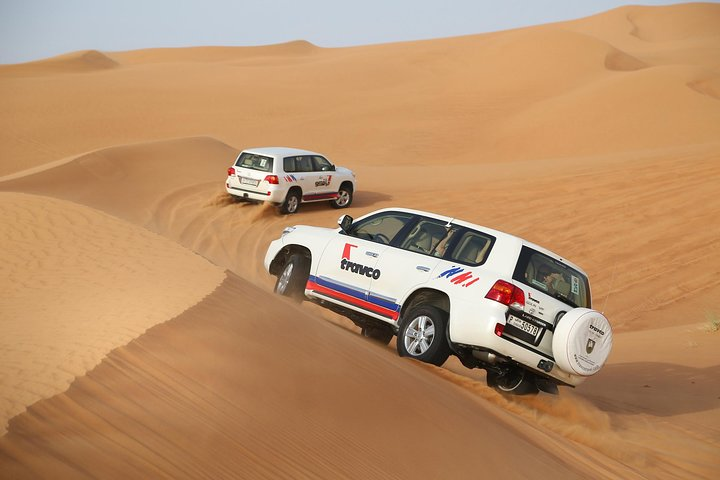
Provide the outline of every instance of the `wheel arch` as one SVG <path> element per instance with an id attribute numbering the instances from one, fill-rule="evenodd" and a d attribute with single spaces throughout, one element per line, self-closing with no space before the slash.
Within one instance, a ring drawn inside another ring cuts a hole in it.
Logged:
<path id="1" fill-rule="evenodd" d="M 344 180 L 340 185 L 339 189 L 343 187 L 344 186 L 348 187 L 351 192 L 354 192 L 354 185 L 352 181 L 348 180 Z"/>
<path id="2" fill-rule="evenodd" d="M 286 194 L 286 198 L 292 192 L 297 192 L 299 196 L 300 201 L 302 201 L 303 193 L 302 188 L 298 185 L 293 185 L 293 186 L 289 188 Z"/>
<path id="3" fill-rule="evenodd" d="M 446 292 L 429 288 L 420 288 L 409 295 L 403 304 L 400 313 L 400 319 L 417 305 L 432 305 L 442 310 L 447 314 L 449 320 L 450 308 L 450 299 Z"/>
<path id="4" fill-rule="evenodd" d="M 294 254 L 299 254 L 305 256 L 310 261 L 312 261 L 312 256 L 311 252 L 308 248 L 301 245 L 291 244 L 283 247 L 276 255 L 274 259 L 270 262 L 269 273 L 272 275 L 277 275 L 281 272 L 290 256 Z"/>

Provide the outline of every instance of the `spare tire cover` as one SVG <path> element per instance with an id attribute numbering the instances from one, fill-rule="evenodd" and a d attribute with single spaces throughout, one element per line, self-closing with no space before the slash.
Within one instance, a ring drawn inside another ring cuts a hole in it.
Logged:
<path id="1" fill-rule="evenodd" d="M 558 366 L 563 370 L 569 373 L 584 376 L 589 376 L 597 373 L 604 364 L 608 357 L 612 347 L 612 331 L 608 320 L 602 313 L 588 308 L 575 308 L 566 313 L 559 321 L 555 328 L 552 345 L 553 355 Z"/>

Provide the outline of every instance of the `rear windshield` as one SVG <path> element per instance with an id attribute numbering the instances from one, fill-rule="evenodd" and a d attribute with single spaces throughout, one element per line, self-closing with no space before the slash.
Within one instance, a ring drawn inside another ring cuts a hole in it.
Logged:
<path id="1" fill-rule="evenodd" d="M 573 307 L 591 307 L 591 301 L 588 280 L 585 275 L 559 261 L 528 247 L 523 246 L 513 277 L 517 281 L 544 292 L 556 298 Z"/>
<path id="2" fill-rule="evenodd" d="M 235 165 L 236 166 L 264 172 L 271 172 L 273 167 L 273 158 L 271 157 L 245 152 L 243 152 L 238 158 Z"/>

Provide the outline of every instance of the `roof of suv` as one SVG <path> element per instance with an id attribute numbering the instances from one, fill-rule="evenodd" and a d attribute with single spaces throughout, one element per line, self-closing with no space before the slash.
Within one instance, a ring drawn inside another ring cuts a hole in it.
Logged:
<path id="1" fill-rule="evenodd" d="M 307 150 L 300 149 L 287 147 L 262 147 L 260 148 L 251 148 L 243 150 L 245 152 L 258 154 L 268 156 L 278 157 L 282 157 L 296 155 L 314 155 L 325 156 L 319 153 Z"/>

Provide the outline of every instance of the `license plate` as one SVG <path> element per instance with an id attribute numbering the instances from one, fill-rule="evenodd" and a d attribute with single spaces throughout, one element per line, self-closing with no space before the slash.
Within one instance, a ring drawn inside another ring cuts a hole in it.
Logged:
<path id="1" fill-rule="evenodd" d="M 539 333 L 539 327 L 519 318 L 510 315 L 507 320 L 507 323 L 525 332 L 534 337 Z"/>
<path id="2" fill-rule="evenodd" d="M 254 186 L 258 186 L 259 182 L 259 180 L 251 179 L 252 178 L 241 177 L 240 179 L 240 183 L 242 184 Z"/>

